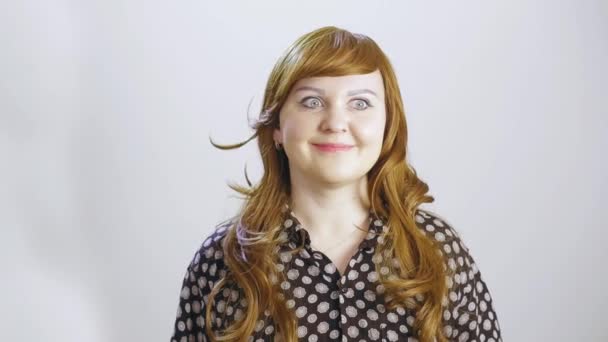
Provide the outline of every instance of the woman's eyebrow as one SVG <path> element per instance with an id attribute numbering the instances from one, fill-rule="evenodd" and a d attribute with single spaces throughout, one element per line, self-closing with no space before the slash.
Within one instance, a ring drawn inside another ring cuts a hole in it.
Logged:
<path id="1" fill-rule="evenodd" d="M 325 95 L 325 91 L 319 88 L 317 88 L 309 86 L 303 86 L 296 88 L 294 92 L 295 92 L 307 90 L 310 90 L 318 93 L 322 95 Z"/>
<path id="2" fill-rule="evenodd" d="M 369 89 L 358 89 L 356 90 L 352 90 L 347 93 L 348 96 L 359 95 L 357 94 L 367 93 L 377 97 L 379 96 L 373 91 Z M 308 86 L 302 86 L 297 88 L 294 92 L 308 90 L 316 92 L 322 95 L 325 95 L 325 91 L 322 89 L 314 87 Z"/>
<path id="3" fill-rule="evenodd" d="M 348 92 L 347 95 L 350 96 L 356 95 L 364 93 L 368 93 L 376 97 L 378 97 L 378 95 L 373 91 L 369 89 L 359 89 L 357 90 L 353 90 Z"/>

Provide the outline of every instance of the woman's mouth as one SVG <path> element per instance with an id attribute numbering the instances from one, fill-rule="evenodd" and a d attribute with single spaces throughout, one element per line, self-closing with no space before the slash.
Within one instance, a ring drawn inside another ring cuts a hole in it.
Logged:
<path id="1" fill-rule="evenodd" d="M 313 144 L 315 143 L 311 144 L 316 147 L 319 150 L 325 152 L 336 152 L 347 151 L 353 148 L 354 147 L 353 145 L 341 144 L 335 144 L 331 143 L 325 144 Z"/>

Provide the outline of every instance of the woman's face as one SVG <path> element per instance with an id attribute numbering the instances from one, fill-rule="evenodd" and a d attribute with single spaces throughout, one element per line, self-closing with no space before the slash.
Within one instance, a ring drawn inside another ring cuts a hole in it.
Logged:
<path id="1" fill-rule="evenodd" d="M 280 127 L 274 131 L 274 140 L 282 144 L 289 161 L 292 182 L 304 178 L 305 183 L 343 184 L 357 181 L 366 175 L 378 159 L 382 146 L 386 119 L 385 96 L 381 73 L 377 70 L 369 74 L 351 75 L 335 77 L 313 77 L 300 80 L 294 84 L 280 112 Z M 333 148 L 323 144 L 344 144 L 347 148 Z"/>

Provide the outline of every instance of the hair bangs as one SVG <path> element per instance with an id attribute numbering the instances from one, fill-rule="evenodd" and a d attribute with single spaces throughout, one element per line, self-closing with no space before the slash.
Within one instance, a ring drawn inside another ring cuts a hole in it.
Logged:
<path id="1" fill-rule="evenodd" d="M 288 60 L 293 61 L 291 77 L 293 81 L 309 77 L 338 76 L 372 73 L 380 67 L 382 59 L 382 53 L 377 45 L 365 35 L 359 34 L 354 34 L 340 30 L 327 32 L 321 31 L 315 36 L 310 36 L 309 40 L 296 43 L 296 48 L 290 51 L 293 57 Z"/>

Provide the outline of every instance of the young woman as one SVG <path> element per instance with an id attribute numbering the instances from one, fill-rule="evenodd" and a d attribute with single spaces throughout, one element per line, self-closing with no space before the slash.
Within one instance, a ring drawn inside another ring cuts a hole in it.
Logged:
<path id="1" fill-rule="evenodd" d="M 244 142 L 230 146 L 213 145 L 223 149 L 238 148 L 257 136 L 265 173 L 258 183 L 248 187 L 230 186 L 247 197 L 238 215 L 218 225 L 195 254 L 184 277 L 172 341 L 501 341 L 500 329 L 489 291 L 467 248 L 455 230 L 443 218 L 418 206 L 435 200 L 427 193 L 429 189 L 406 160 L 407 128 L 399 87 L 389 60 L 371 38 L 334 27 L 324 27 L 300 37 L 277 62 L 267 82 L 260 118 L 254 126 L 255 134 Z"/>

